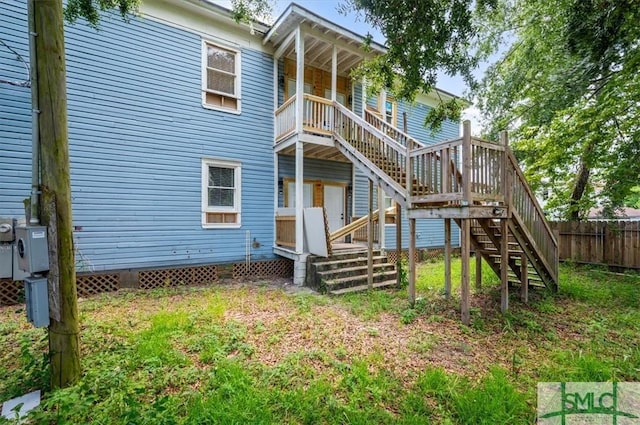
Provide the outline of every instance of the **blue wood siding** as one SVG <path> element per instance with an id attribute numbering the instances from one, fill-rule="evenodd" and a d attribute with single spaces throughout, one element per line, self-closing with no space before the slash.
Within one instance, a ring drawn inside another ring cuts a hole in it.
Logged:
<path id="1" fill-rule="evenodd" d="M 362 116 L 362 84 L 356 81 L 353 85 L 353 112 L 358 116 Z"/>
<path id="2" fill-rule="evenodd" d="M 407 125 L 409 134 L 425 144 L 431 144 L 459 136 L 459 127 L 458 122 L 446 121 L 438 132 L 433 135 L 431 130 L 424 126 L 424 121 L 430 107 L 421 103 L 409 104 L 402 102 L 398 102 L 398 127 L 402 128 L 403 113 L 407 112 Z M 443 220 L 433 219 L 417 219 L 416 224 L 416 246 L 421 248 L 428 247 L 440 247 L 444 245 L 444 225 Z M 368 180 L 366 176 L 356 169 L 354 179 L 354 216 L 360 216 L 368 214 Z M 386 247 L 394 250 L 396 243 L 396 226 L 387 225 L 385 229 Z M 409 237 L 408 220 L 403 208 L 402 233 L 402 242 L 403 248 L 408 248 Z M 455 246 L 459 245 L 459 232 L 456 226 L 452 226 L 452 244 Z M 377 98 L 367 98 L 367 104 L 377 108 Z M 377 209 L 377 188 L 374 187 L 373 209 Z"/>
<path id="3" fill-rule="evenodd" d="M 242 48 L 242 111 L 240 115 L 205 109 L 201 105 L 201 35 L 143 18 L 124 23 L 116 15 L 102 19 L 99 32 L 79 23 L 66 28 L 70 151 L 74 223 L 80 230 L 75 233 L 76 245 L 88 265 L 97 270 L 239 261 L 244 259 L 246 231 L 262 245 L 251 249 L 252 259 L 273 258 L 273 162 L 272 145 L 273 123 L 273 60 L 270 55 Z M 237 160 L 242 163 L 242 227 L 238 229 L 202 229 L 201 224 L 201 161 L 203 157 Z M 0 128 L 1 141 L 17 146 L 20 158 L 29 156 L 28 101 L 2 87 L 0 93 L 0 110 L 6 113 L 6 104 L 17 104 L 14 114 L 21 130 L 11 134 L 3 124 Z M 3 1 L 2 11 L 9 10 L 12 15 L 1 20 L 13 27 L 22 46 L 27 43 L 23 1 Z M 12 197 L 22 199 L 28 195 L 28 179 L 21 181 Z M 23 158 L 19 164 L 12 165 L 12 171 L 22 174 L 27 166 Z M 2 203 L 0 214 L 15 213 L 16 207 L 7 208 Z"/>
<path id="4" fill-rule="evenodd" d="M 14 217 L 24 217 L 24 209 L 23 200 L 29 196 L 31 176 L 31 118 L 30 111 L 31 99 L 30 88 L 0 83 L 0 215 Z M 27 61 L 29 60 L 26 12 L 24 2 L 16 1 L 0 1 L 0 38 L 11 47 Z M 29 78 L 23 64 L 17 60 L 16 56 L 3 46 L 0 46 L 0 79 L 14 81 L 23 81 Z"/>

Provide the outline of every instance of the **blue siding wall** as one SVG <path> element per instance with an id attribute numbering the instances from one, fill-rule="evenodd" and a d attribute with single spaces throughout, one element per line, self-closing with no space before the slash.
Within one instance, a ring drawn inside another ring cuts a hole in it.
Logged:
<path id="1" fill-rule="evenodd" d="M 251 249 L 253 259 L 273 258 L 273 156 L 272 152 L 273 116 L 272 57 L 252 50 L 242 49 L 242 113 L 238 115 L 205 109 L 201 105 L 201 39 L 198 34 L 168 26 L 146 18 L 124 22 L 115 16 L 102 20 L 99 32 L 78 23 L 66 28 L 70 148 L 74 223 L 79 229 L 75 234 L 77 248 L 94 270 L 236 261 L 244 259 L 246 231 L 263 246 Z M 238 229 L 202 229 L 201 224 L 201 160 L 204 156 L 241 161 L 242 167 L 242 227 Z M 28 155 L 28 102 L 20 97 L 18 102 L 3 86 L 0 90 L 0 110 L 5 111 L 7 103 L 18 103 L 20 107 L 15 113 L 21 125 L 19 134 L 8 133 L 4 125 L 0 129 L 0 140 L 19 146 L 20 156 Z M 10 10 L 9 22 L 23 32 L 20 43 L 27 44 L 23 1 L 3 1 L 2 10 Z M 28 193 L 28 178 L 22 195 L 11 195 L 23 199 Z M 15 165 L 14 170 L 24 174 L 24 165 Z M 12 213 L 15 209 L 6 210 L 3 203 L 0 214 Z"/>
<path id="2" fill-rule="evenodd" d="M 459 133 L 459 127 L 458 122 L 446 121 L 439 132 L 432 135 L 432 131 L 424 126 L 424 121 L 430 107 L 421 103 L 409 104 L 402 102 L 398 102 L 398 127 L 402 128 L 403 113 L 407 112 L 407 125 L 409 134 L 425 144 L 432 144 L 440 141 L 457 137 Z M 438 247 L 444 245 L 444 225 L 442 220 L 432 219 L 417 219 L 416 224 L 416 247 Z M 366 215 L 368 211 L 368 179 L 356 169 L 354 188 L 354 211 L 356 216 Z M 396 231 L 395 225 L 387 225 L 385 231 L 386 247 L 394 250 L 396 241 L 395 239 Z M 403 212 L 402 241 L 403 248 L 408 248 L 409 237 L 408 222 L 404 209 Z M 452 231 L 452 241 L 453 245 L 459 245 L 459 233 L 454 225 Z M 377 107 L 377 100 L 369 97 L 366 104 Z M 374 187 L 374 209 L 377 209 L 377 188 Z"/>
<path id="3" fill-rule="evenodd" d="M 361 116 L 362 114 L 362 84 L 358 82 L 353 84 L 353 106 L 352 110 L 357 116 Z"/>
<path id="4" fill-rule="evenodd" d="M 24 209 L 23 200 L 29 196 L 31 172 L 31 118 L 30 111 L 31 99 L 30 88 L 0 83 L 0 215 L 13 217 L 24 216 Z M 27 61 L 29 60 L 26 13 L 24 7 L 24 1 L 0 1 L 0 38 L 11 47 Z M 0 79 L 12 81 L 23 81 L 29 79 L 23 63 L 17 60 L 16 56 L 3 46 L 0 46 Z"/>

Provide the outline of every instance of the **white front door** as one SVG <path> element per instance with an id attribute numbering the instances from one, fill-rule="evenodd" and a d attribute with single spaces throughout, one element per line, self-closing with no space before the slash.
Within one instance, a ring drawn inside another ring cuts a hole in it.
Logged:
<path id="1" fill-rule="evenodd" d="M 344 221 L 345 207 L 345 190 L 344 186 L 324 184 L 324 204 L 327 214 L 329 230 L 330 233 L 344 226 L 345 220 Z"/>

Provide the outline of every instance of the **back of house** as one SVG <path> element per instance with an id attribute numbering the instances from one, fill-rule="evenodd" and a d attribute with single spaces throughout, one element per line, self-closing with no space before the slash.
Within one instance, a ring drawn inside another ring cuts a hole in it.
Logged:
<path id="1" fill-rule="evenodd" d="M 372 53 L 362 49 L 363 37 L 296 5 L 290 5 L 272 26 L 256 22 L 252 29 L 233 20 L 229 11 L 206 1 L 145 0 L 138 15 L 125 22 L 116 14 L 104 14 L 98 31 L 81 22 L 65 26 L 69 140 L 75 249 L 79 291 L 84 294 L 130 286 L 146 288 L 169 285 L 212 282 L 222 277 L 265 276 L 293 276 L 295 263 L 303 266 L 309 252 L 302 223 L 304 208 L 324 207 L 329 235 L 369 212 L 368 175 L 363 167 L 335 146 L 332 134 L 339 110 L 388 134 L 406 125 L 406 132 L 426 144 L 458 136 L 458 122 L 446 122 L 437 136 L 423 127 L 425 115 L 436 100 L 432 95 L 422 95 L 411 106 L 384 93 L 367 97 L 362 82 L 351 79 L 351 71 L 370 55 L 384 51 L 384 47 L 374 43 Z M 0 84 L 0 221 L 14 226 L 25 222 L 24 200 L 31 190 L 31 94 L 27 85 Z M 29 80 L 23 61 L 29 61 L 26 3 L 18 0 L 0 2 L 1 39 L 11 50 L 0 46 L 0 79 L 17 82 Z M 25 275 L 16 268 L 15 237 L 0 238 L 0 303 L 17 302 L 19 282 Z M 441 247 L 444 242 L 441 220 L 418 220 L 417 247 Z M 378 248 L 395 249 L 396 225 L 380 223 L 377 233 Z M 394 199 L 382 184 L 375 184 L 373 208 L 393 206 Z M 407 220 L 403 220 L 403 249 L 408 245 Z M 339 242 L 357 243 L 355 234 Z M 378 186 L 387 195 L 377 197 Z M 300 272 L 295 283 L 303 283 Z"/>

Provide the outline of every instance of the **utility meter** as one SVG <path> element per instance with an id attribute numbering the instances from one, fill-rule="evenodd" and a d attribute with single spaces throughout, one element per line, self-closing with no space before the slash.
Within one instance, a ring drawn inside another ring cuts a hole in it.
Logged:
<path id="1" fill-rule="evenodd" d="M 49 270 L 49 262 L 47 238 L 47 228 L 44 226 L 20 226 L 16 228 L 17 251 L 18 257 L 18 267 L 25 272 L 32 274 L 47 271 Z"/>

